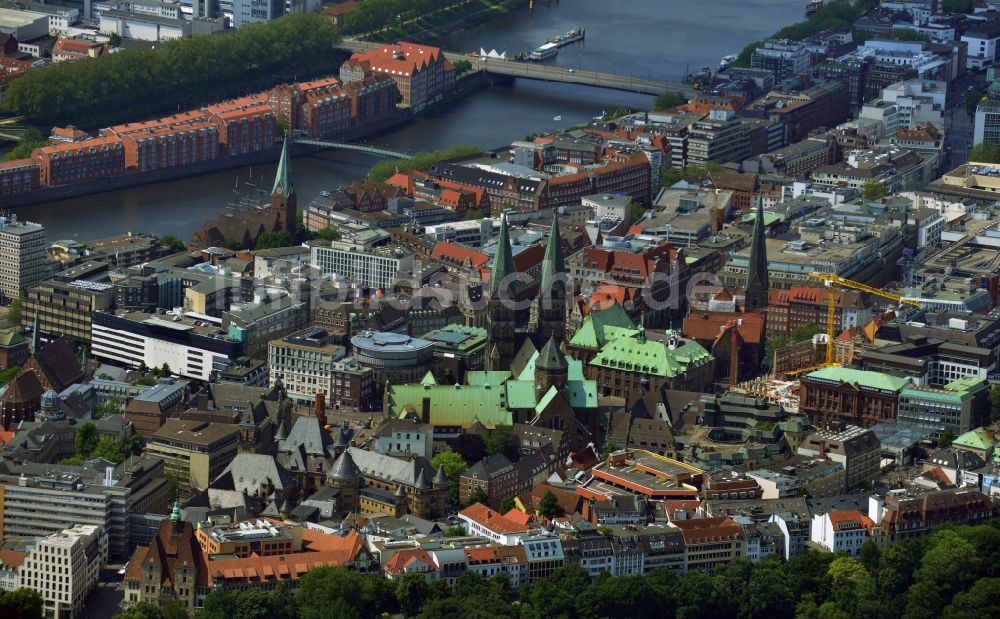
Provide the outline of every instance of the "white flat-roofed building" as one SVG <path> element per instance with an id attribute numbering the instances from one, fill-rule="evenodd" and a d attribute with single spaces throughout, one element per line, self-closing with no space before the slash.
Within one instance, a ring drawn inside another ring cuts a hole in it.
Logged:
<path id="1" fill-rule="evenodd" d="M 131 367 L 137 367 L 143 363 L 150 368 L 168 365 L 172 373 L 199 380 L 208 381 L 214 371 L 223 371 L 231 365 L 243 354 L 244 346 L 221 328 L 221 320 L 201 315 L 195 318 L 188 315 L 168 314 L 149 314 L 142 312 L 96 312 L 93 317 L 91 350 L 94 357 Z"/>
<path id="2" fill-rule="evenodd" d="M 43 613 L 46 617 L 73 619 L 83 616 L 85 598 L 97 588 L 102 563 L 107 555 L 107 536 L 101 527 L 93 525 L 76 525 L 65 530 L 38 540 L 30 554 L 26 557 L 21 569 L 21 586 L 37 591 L 41 596 L 44 604 Z"/>
<path id="3" fill-rule="evenodd" d="M 48 16 L 33 12 L 4 8 L 0 8 L 0 34 L 12 34 L 18 41 L 35 39 L 47 36 L 49 31 Z"/>
<path id="4" fill-rule="evenodd" d="M 329 246 L 313 246 L 310 250 L 310 266 L 319 269 L 324 276 L 333 275 L 340 279 L 352 282 L 358 285 L 376 289 L 391 290 L 400 277 L 412 274 L 414 270 L 414 255 L 412 251 L 399 247 L 373 247 L 369 249 L 358 247 L 351 243 L 334 242 Z"/>

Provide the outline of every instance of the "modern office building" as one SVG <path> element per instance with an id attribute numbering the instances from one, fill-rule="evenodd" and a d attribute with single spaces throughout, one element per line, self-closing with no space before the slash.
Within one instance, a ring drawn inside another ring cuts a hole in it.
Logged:
<path id="1" fill-rule="evenodd" d="M 133 367 L 144 364 L 148 367 L 162 367 L 165 363 L 174 374 L 203 381 L 209 381 L 213 373 L 225 370 L 243 354 L 243 345 L 223 331 L 220 319 L 202 315 L 150 314 L 145 312 L 96 312 L 93 317 L 91 350 L 94 357 Z"/>
<path id="2" fill-rule="evenodd" d="M 106 277 L 108 264 L 96 262 L 85 262 L 60 273 L 55 277 L 28 288 L 24 295 L 22 318 L 22 327 L 32 325 L 37 314 L 40 330 L 48 338 L 61 335 L 76 342 L 90 343 L 94 311 L 108 311 L 114 304 L 114 287 Z"/>
<path id="3" fill-rule="evenodd" d="M 823 430 L 807 436 L 798 446 L 798 455 L 825 458 L 842 465 L 845 472 L 845 492 L 872 481 L 878 477 L 880 468 L 881 445 L 877 436 L 870 430 L 854 426 L 849 426 L 841 432 Z"/>
<path id="4" fill-rule="evenodd" d="M 978 144 L 985 141 L 994 144 L 1000 145 L 1000 102 L 990 101 L 978 106 L 975 115 L 973 138 L 973 143 Z"/>
<path id="5" fill-rule="evenodd" d="M 20 464 L 4 461 L 0 474 L 0 537 L 16 540 L 31 540 L 54 534 L 78 524 L 99 526 L 106 533 L 107 539 L 103 547 L 102 560 L 125 561 L 132 550 L 129 514 L 133 512 L 162 512 L 166 506 L 168 488 L 161 459 L 145 457 L 101 470 L 89 464 L 78 466 L 28 463 Z"/>
<path id="6" fill-rule="evenodd" d="M 316 395 L 323 395 L 326 401 L 332 402 L 333 370 L 335 364 L 345 358 L 346 350 L 342 345 L 335 343 L 339 338 L 321 328 L 312 327 L 297 332 L 283 338 L 270 341 L 268 349 L 268 361 L 270 369 L 271 384 L 275 385 L 280 381 L 291 398 L 306 402 L 312 402 Z"/>
<path id="7" fill-rule="evenodd" d="M 973 376 L 956 379 L 942 387 L 920 386 L 910 386 L 902 390 L 899 395 L 898 422 L 902 424 L 913 426 L 929 431 L 935 437 L 939 437 L 942 432 L 949 429 L 958 435 L 989 423 L 990 407 L 989 399 L 990 385 L 987 379 Z"/>
<path id="8" fill-rule="evenodd" d="M 811 63 L 811 56 L 808 46 L 805 42 L 786 40 L 769 40 L 755 50 L 751 57 L 751 68 L 771 71 L 774 75 L 775 82 L 779 82 L 787 78 L 807 72 Z"/>
<path id="9" fill-rule="evenodd" d="M 353 241 L 341 242 L 335 241 L 329 246 L 314 245 L 310 250 L 310 265 L 320 270 L 323 275 L 334 275 L 337 279 L 351 282 L 359 286 L 390 291 L 401 276 L 413 274 L 414 265 L 414 255 L 412 251 L 396 247 L 376 247 L 366 248 Z"/>
<path id="10" fill-rule="evenodd" d="M 211 423 L 206 421 L 170 419 L 150 437 L 146 447 L 147 455 L 161 458 L 166 462 L 166 477 L 177 486 L 179 497 L 186 499 L 195 488 L 204 489 L 224 470 L 237 454 L 240 435 L 240 426 L 232 424 Z"/>
<path id="11" fill-rule="evenodd" d="M 20 586 L 39 592 L 43 601 L 43 616 L 61 619 L 75 619 L 82 616 L 86 599 L 97 588 L 101 567 L 107 556 L 107 536 L 101 526 L 79 524 L 38 540 L 24 561 L 20 573 Z"/>
<path id="12" fill-rule="evenodd" d="M 35 285 L 47 277 L 49 271 L 46 250 L 46 238 L 44 228 L 39 224 L 27 221 L 19 221 L 15 214 L 8 217 L 0 217 L 0 295 L 8 299 L 20 298 L 23 292 L 28 288 Z"/>

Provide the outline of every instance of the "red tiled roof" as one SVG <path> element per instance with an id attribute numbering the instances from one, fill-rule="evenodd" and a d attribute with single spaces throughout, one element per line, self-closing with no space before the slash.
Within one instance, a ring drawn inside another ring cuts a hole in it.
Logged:
<path id="1" fill-rule="evenodd" d="M 527 526 L 511 520 L 481 503 L 476 503 L 462 510 L 460 514 L 494 532 L 502 534 L 523 532 L 527 531 Z"/>
<path id="2" fill-rule="evenodd" d="M 417 561 L 423 562 L 433 568 L 436 565 L 430 555 L 422 548 L 414 548 L 400 551 L 394 554 L 384 566 L 384 571 L 391 576 L 397 576 L 403 573 L 405 568 Z"/>
<path id="3" fill-rule="evenodd" d="M 844 529 L 862 527 L 870 530 L 875 523 L 867 516 L 856 510 L 846 510 L 830 511 L 827 515 L 835 532 Z"/>
<path id="4" fill-rule="evenodd" d="M 432 259 L 462 264 L 467 258 L 471 265 L 476 268 L 481 268 L 487 265 L 490 257 L 478 251 L 460 244 L 455 244 L 444 241 L 439 241 L 432 251 Z"/>
<path id="5" fill-rule="evenodd" d="M 336 4 L 327 4 L 322 7 L 322 13 L 333 16 L 342 16 L 353 10 L 358 4 L 358 0 L 346 0 Z"/>
<path id="6" fill-rule="evenodd" d="M 0 549 L 0 563 L 16 568 L 20 567 L 28 553 L 14 550 L 12 549 Z"/>
<path id="7" fill-rule="evenodd" d="M 721 542 L 745 538 L 744 528 L 728 517 L 717 517 L 715 518 L 705 518 L 686 520 L 678 520 L 670 524 L 679 529 L 687 545 L 697 544 L 716 541 Z"/>
<path id="8" fill-rule="evenodd" d="M 739 335 L 744 343 L 751 344 L 759 344 L 762 340 L 765 324 L 763 315 L 759 313 L 705 312 L 692 313 L 685 319 L 683 327 L 683 334 L 687 337 L 703 341 L 715 341 L 724 325 L 734 318 L 740 318 L 743 322 L 738 328 Z"/>
<path id="9" fill-rule="evenodd" d="M 392 75 L 409 76 L 426 68 L 429 63 L 437 62 L 442 57 L 440 48 L 403 42 L 394 45 L 388 44 L 375 49 L 353 54 L 347 63 L 356 65 L 360 64 L 365 70 L 369 69 Z"/>
<path id="10" fill-rule="evenodd" d="M 523 526 L 527 526 L 531 520 L 531 515 L 520 511 L 516 508 L 512 508 L 507 513 L 503 514 L 503 517 L 513 522 L 515 522 Z"/>

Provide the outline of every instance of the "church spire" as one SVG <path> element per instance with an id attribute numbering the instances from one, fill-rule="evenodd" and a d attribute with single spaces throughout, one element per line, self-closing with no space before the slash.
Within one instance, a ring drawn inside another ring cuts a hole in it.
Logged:
<path id="1" fill-rule="evenodd" d="M 553 218 L 548 242 L 546 246 L 541 269 L 539 293 L 537 299 L 537 333 L 541 342 L 553 336 L 558 340 L 565 339 L 566 326 L 567 282 L 564 278 L 566 271 L 557 211 Z"/>
<path id="2" fill-rule="evenodd" d="M 32 354 L 38 355 L 40 345 L 40 318 L 38 309 L 35 309 L 33 320 L 31 347 Z"/>
<path id="3" fill-rule="evenodd" d="M 288 141 L 287 136 L 283 140 L 282 149 L 278 166 L 275 175 L 274 185 L 272 191 L 272 196 L 279 196 L 287 199 L 294 191 L 291 178 L 290 167 L 290 162 L 288 154 Z"/>
<path id="4" fill-rule="evenodd" d="M 558 218 L 558 214 L 554 212 L 548 243 L 545 250 L 541 270 L 541 291 L 548 291 L 556 280 L 558 275 L 565 272 L 565 262 L 562 249 L 562 245 Z"/>
<path id="5" fill-rule="evenodd" d="M 763 200 L 758 200 L 750 249 L 745 290 L 745 305 L 748 312 L 757 310 L 766 306 L 769 287 L 768 264 L 765 242 L 765 229 L 763 205 Z"/>
<path id="6" fill-rule="evenodd" d="M 502 280 L 515 273 L 512 256 L 506 214 L 502 214 L 499 234 L 497 242 L 496 253 L 494 257 L 490 279 L 490 298 L 498 298 Z M 512 281 L 506 286 L 512 297 L 516 291 L 516 282 Z"/>

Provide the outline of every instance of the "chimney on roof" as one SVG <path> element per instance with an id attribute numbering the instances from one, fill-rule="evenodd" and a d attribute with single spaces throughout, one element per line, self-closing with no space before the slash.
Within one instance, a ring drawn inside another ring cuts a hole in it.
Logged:
<path id="1" fill-rule="evenodd" d="M 315 394 L 314 403 L 313 414 L 322 424 L 326 424 L 327 422 L 325 403 L 325 394 L 321 393 Z"/>

